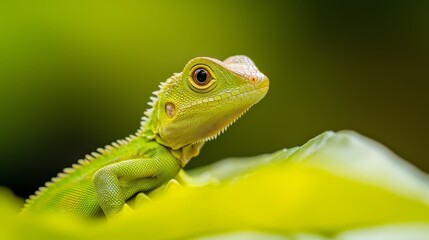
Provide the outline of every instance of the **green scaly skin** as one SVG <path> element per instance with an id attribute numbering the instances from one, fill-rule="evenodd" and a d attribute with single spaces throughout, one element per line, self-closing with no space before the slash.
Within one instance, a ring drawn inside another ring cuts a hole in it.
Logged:
<path id="1" fill-rule="evenodd" d="M 268 78 L 257 69 L 252 60 L 245 56 L 234 56 L 222 61 L 205 57 L 194 58 L 188 62 L 181 73 L 176 73 L 165 82 L 160 84 L 160 90 L 155 92 L 149 104 L 151 108 L 146 111 L 140 128 L 137 133 L 128 137 L 124 140 L 119 140 L 85 157 L 71 168 L 67 168 L 28 199 L 21 214 L 39 212 L 56 212 L 70 214 L 78 218 L 83 219 L 99 216 L 113 217 L 129 208 L 126 201 L 134 196 L 146 193 L 172 180 L 192 157 L 197 156 L 204 142 L 215 138 L 252 106 L 261 100 L 270 88 Z"/>

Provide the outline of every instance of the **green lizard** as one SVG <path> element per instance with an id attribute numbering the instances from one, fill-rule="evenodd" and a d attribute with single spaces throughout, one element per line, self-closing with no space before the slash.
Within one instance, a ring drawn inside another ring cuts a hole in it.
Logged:
<path id="1" fill-rule="evenodd" d="M 21 214 L 32 212 L 58 212 L 70 214 L 82 219 L 100 216 L 112 217 L 128 209 L 127 200 L 137 195 L 146 193 L 174 179 L 191 158 L 197 156 L 205 141 L 214 139 L 251 107 L 264 97 L 269 87 L 269 79 L 257 69 L 252 60 L 245 56 L 234 56 L 222 61 L 206 57 L 194 58 L 187 63 L 181 73 L 177 73 L 161 84 L 149 103 L 151 108 L 145 111 L 145 115 L 142 119 L 141 126 L 137 133 L 99 149 L 81 160 L 71 168 L 65 169 L 27 200 Z"/>

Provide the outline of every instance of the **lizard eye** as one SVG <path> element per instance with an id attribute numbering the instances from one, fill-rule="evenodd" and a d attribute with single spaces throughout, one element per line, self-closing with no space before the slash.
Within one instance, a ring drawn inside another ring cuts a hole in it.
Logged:
<path id="1" fill-rule="evenodd" d="M 212 71 L 206 66 L 202 65 L 198 65 L 196 66 L 190 70 L 188 77 L 189 82 L 192 86 L 193 91 L 201 91 L 205 92 L 210 90 L 215 82 L 216 82 L 213 75 Z"/>
<path id="2" fill-rule="evenodd" d="M 211 80 L 212 78 L 210 74 L 206 69 L 202 68 L 199 68 L 195 70 L 192 77 L 194 82 L 198 85 L 200 86 L 204 86 L 208 84 Z"/>

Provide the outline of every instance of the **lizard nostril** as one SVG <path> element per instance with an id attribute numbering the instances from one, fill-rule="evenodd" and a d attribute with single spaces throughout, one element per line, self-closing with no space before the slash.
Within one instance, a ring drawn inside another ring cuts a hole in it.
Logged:
<path id="1" fill-rule="evenodd" d="M 252 75 L 249 79 L 250 83 L 252 84 L 256 84 L 257 82 L 257 78 L 253 76 Z"/>

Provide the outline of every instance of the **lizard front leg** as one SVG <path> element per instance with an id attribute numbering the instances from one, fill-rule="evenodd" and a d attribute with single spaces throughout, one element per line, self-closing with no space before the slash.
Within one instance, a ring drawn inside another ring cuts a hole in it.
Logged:
<path id="1" fill-rule="evenodd" d="M 169 179 L 173 177 L 175 173 L 168 168 L 164 168 L 165 164 L 161 164 L 159 160 L 148 158 L 136 159 L 127 160 L 105 166 L 97 171 L 94 176 L 93 181 L 95 188 L 97 200 L 98 203 L 107 217 L 113 217 L 127 207 L 125 203 L 126 200 L 139 192 L 146 192 L 157 187 Z"/>

